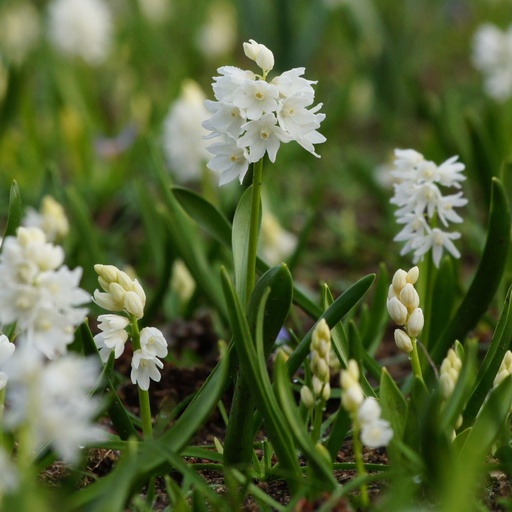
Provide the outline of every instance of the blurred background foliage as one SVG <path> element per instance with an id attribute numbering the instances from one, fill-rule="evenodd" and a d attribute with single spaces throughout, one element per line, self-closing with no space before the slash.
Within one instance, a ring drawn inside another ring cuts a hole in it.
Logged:
<path id="1" fill-rule="evenodd" d="M 375 272 L 382 260 L 391 268 L 411 264 L 399 256 L 400 246 L 392 241 L 398 230 L 389 201 L 392 191 L 385 173 L 394 148 L 414 148 L 438 164 L 457 153 L 468 168 L 464 191 L 471 201 L 463 213 L 461 249 L 464 268 L 471 270 L 484 238 L 491 175 L 499 175 L 501 164 L 511 156 L 512 100 L 498 104 L 484 95 L 481 77 L 471 63 L 472 38 L 478 26 L 489 21 L 504 29 L 512 22 L 512 2 L 499 0 L 107 0 L 114 19 L 114 39 L 107 59 L 97 66 L 57 53 L 48 40 L 46 0 L 1 0 L 0 7 L 0 219 L 6 219 L 9 189 L 13 178 L 19 183 L 24 205 L 37 207 L 45 194 L 51 194 L 65 206 L 72 228 L 66 243 L 70 266 L 82 265 L 86 287 L 94 288 L 94 262 L 133 266 L 145 282 L 157 282 L 167 261 L 177 257 L 158 224 L 158 214 L 147 210 L 158 191 L 153 171 L 154 161 L 165 161 L 162 141 L 164 120 L 186 79 L 194 79 L 211 99 L 211 83 L 220 65 L 251 68 L 240 43 L 252 38 L 274 50 L 277 73 L 293 67 L 306 66 L 306 78 L 318 81 L 316 96 L 327 116 L 320 129 L 328 141 L 317 149 L 323 158 L 317 160 L 292 143 L 282 147 L 275 165 L 266 165 L 266 197 L 280 224 L 297 235 L 304 233 L 298 278 L 313 284 L 327 279 L 336 291 L 366 272 Z M 230 218 L 242 189 L 237 183 L 216 191 L 216 177 L 209 184 L 185 183 L 210 194 Z M 209 255 L 222 258 L 221 251 L 212 244 Z M 22 22 L 16 21 L 15 10 L 23 10 Z"/>

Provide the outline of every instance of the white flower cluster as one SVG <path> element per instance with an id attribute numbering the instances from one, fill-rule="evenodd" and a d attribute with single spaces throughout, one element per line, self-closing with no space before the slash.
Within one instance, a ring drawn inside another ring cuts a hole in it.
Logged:
<path id="1" fill-rule="evenodd" d="M 65 352 L 67 347 L 73 340 L 75 327 L 84 321 L 88 309 L 79 306 L 89 302 L 91 296 L 78 286 L 82 273 L 81 267 L 71 270 L 63 264 L 64 253 L 62 248 L 47 242 L 45 234 L 38 228 L 19 227 L 16 237 L 8 237 L 4 240 L 0 257 L 0 324 L 7 325 L 16 323 L 17 344 L 29 345 L 36 348 L 48 358 L 53 359 Z"/>
<path id="2" fill-rule="evenodd" d="M 409 353 L 413 351 L 413 344 L 412 339 L 415 339 L 420 333 L 424 325 L 424 317 L 422 309 L 419 306 L 420 298 L 414 286 L 419 276 L 419 269 L 415 266 L 407 272 L 401 269 L 395 272 L 388 292 L 387 307 L 388 312 L 395 323 L 400 326 L 403 326 L 405 330 L 397 329 L 394 332 L 395 341 L 399 349 L 405 352 Z"/>
<path id="3" fill-rule="evenodd" d="M 98 281 L 105 292 L 95 291 L 94 296 L 96 302 L 102 307 L 110 311 L 121 311 L 133 316 L 135 320 L 119 315 L 108 314 L 99 316 L 99 328 L 101 332 L 93 336 L 102 360 L 106 363 L 112 351 L 116 359 L 120 357 L 124 351 L 126 342 L 129 336 L 126 329 L 131 326 L 132 331 L 139 328 L 133 323 L 143 317 L 146 297 L 144 292 L 137 280 L 133 280 L 124 272 L 111 265 L 96 264 L 95 269 L 99 277 Z M 150 380 L 157 382 L 162 378 L 159 369 L 163 369 L 163 362 L 158 358 L 164 358 L 168 352 L 167 343 L 163 335 L 156 327 L 145 327 L 140 332 L 140 348 L 135 349 L 132 357 L 131 368 L 131 381 L 143 390 L 149 390 Z"/>
<path id="4" fill-rule="evenodd" d="M 35 227 L 39 228 L 45 233 L 47 241 L 52 243 L 61 238 L 65 237 L 69 231 L 69 223 L 63 207 L 52 197 L 48 195 L 43 197 L 40 212 L 32 208 L 28 208 L 22 224 L 26 227 Z"/>
<path id="5" fill-rule="evenodd" d="M 202 125 L 211 132 L 209 138 L 221 137 L 221 141 L 211 145 L 208 149 L 214 156 L 207 165 L 210 169 L 221 174 L 220 186 L 237 178 L 242 182 L 247 172 L 250 163 L 258 162 L 266 153 L 273 163 L 281 143 L 286 143 L 295 140 L 308 151 L 316 156 L 314 145 L 326 141 L 325 137 L 317 131 L 326 114 L 317 113 L 323 104 L 310 108 L 314 101 L 314 90 L 312 86 L 315 82 L 302 78 L 306 68 L 297 68 L 287 71 L 267 82 L 265 78 L 274 65 L 274 57 L 271 51 L 263 45 L 252 40 L 248 43 L 244 43 L 244 50 L 247 57 L 256 62 L 262 70 L 262 75 L 258 75 L 250 71 L 231 66 L 225 66 L 217 69 L 221 76 L 214 77 L 213 90 L 217 101 L 206 101 L 205 105 L 213 116 Z"/>
<path id="6" fill-rule="evenodd" d="M 9 378 L 5 424 L 10 428 L 16 429 L 22 426 L 29 432 L 22 441 L 31 445 L 23 448 L 33 455 L 50 443 L 64 461 L 71 463 L 76 461 L 80 453 L 80 447 L 89 442 L 98 440 L 104 437 L 101 431 L 91 423 L 98 411 L 99 401 L 89 395 L 99 376 L 99 369 L 93 360 L 68 353 L 53 361 L 46 362 L 40 354 L 25 346 L 18 348 L 8 365 L 2 366 Z"/>
<path id="7" fill-rule="evenodd" d="M 388 445 L 393 436 L 393 431 L 388 421 L 381 418 L 381 409 L 376 399 L 372 397 L 364 398 L 364 394 L 359 381 L 360 375 L 359 368 L 355 360 L 349 360 L 347 366 L 346 370 L 342 370 L 340 376 L 340 383 L 342 391 L 342 405 L 350 414 L 360 433 L 362 443 L 369 448 L 376 448 Z"/>
<path id="8" fill-rule="evenodd" d="M 411 149 L 403 150 L 396 149 L 395 154 L 394 169 L 391 174 L 397 181 L 394 185 L 394 195 L 390 202 L 400 207 L 395 213 L 398 223 L 405 225 L 393 240 L 406 242 L 401 251 L 402 255 L 414 250 L 413 263 L 420 261 L 427 252 L 431 249 L 434 263 L 438 268 L 445 248 L 454 258 L 459 258 L 460 254 L 452 240 L 460 238 L 460 232 L 448 232 L 443 230 L 435 224 L 447 227 L 449 223 L 461 223 L 463 219 L 455 212 L 454 208 L 466 205 L 468 200 L 463 197 L 462 191 L 444 197 L 439 186 L 461 188 L 460 182 L 466 179 L 461 173 L 465 168 L 464 164 L 457 162 L 457 156 L 452 157 L 438 166 L 433 162 L 424 159 L 423 155 Z"/>
<path id="9" fill-rule="evenodd" d="M 311 356 L 310 365 L 312 376 L 312 389 L 305 385 L 301 389 L 301 401 L 309 408 L 313 408 L 318 398 L 325 402 L 329 399 L 331 390 L 330 383 L 330 367 L 329 363 L 331 348 L 331 339 L 330 330 L 328 325 L 323 317 L 316 326 L 313 332 L 311 344 Z"/>
<path id="10" fill-rule="evenodd" d="M 67 55 L 80 57 L 89 64 L 99 64 L 105 60 L 110 49 L 113 28 L 112 15 L 104 0 L 54 0 L 49 6 L 48 30 L 51 41 L 58 50 Z"/>
<path id="11" fill-rule="evenodd" d="M 506 30 L 502 30 L 496 26 L 489 23 L 486 23 L 479 27 L 474 36 L 473 43 L 473 61 L 475 68 L 484 74 L 484 86 L 488 95 L 494 99 L 500 101 L 506 101 L 512 94 L 512 24 Z"/>
<path id="12" fill-rule="evenodd" d="M 163 144 L 169 166 L 177 180 L 181 182 L 192 180 L 198 180 L 201 176 L 204 163 L 209 159 L 210 155 L 206 148 L 207 143 L 204 137 L 209 133 L 202 127 L 202 123 L 208 118 L 209 114 L 204 105 L 205 95 L 197 83 L 192 80 L 188 80 L 183 83 L 181 95 L 171 106 L 164 123 Z"/>

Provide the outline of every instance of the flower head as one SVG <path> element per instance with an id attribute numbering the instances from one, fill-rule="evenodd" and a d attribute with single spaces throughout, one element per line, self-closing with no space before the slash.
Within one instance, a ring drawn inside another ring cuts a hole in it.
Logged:
<path id="1" fill-rule="evenodd" d="M 213 115 L 202 125 L 212 133 L 207 138 L 221 138 L 220 142 L 213 143 L 208 149 L 214 156 L 208 164 L 209 168 L 221 174 L 220 185 L 225 184 L 237 178 L 242 182 L 250 164 L 261 160 L 266 153 L 270 160 L 274 162 L 281 143 L 287 143 L 294 140 L 313 155 L 318 157 L 313 146 L 326 140 L 317 130 L 326 115 L 318 112 L 322 105 L 311 107 L 314 102 L 313 82 L 302 78 L 304 68 L 291 69 L 267 82 L 266 76 L 274 67 L 274 58 L 272 52 L 265 46 L 254 41 L 244 43 L 244 53 L 258 64 L 264 73 L 261 77 L 250 71 L 231 66 L 225 66 L 218 69 L 219 76 L 214 77 L 213 90 L 217 101 L 206 101 L 206 107 Z"/>
<path id="2" fill-rule="evenodd" d="M 49 6 L 49 24 L 48 29 L 50 38 L 55 47 L 64 54 L 81 57 L 89 64 L 98 64 L 105 60 L 109 50 L 112 37 L 112 16 L 106 3 L 102 0 L 54 0 Z"/>
<path id="3" fill-rule="evenodd" d="M 395 236 L 395 240 L 406 242 L 400 253 L 405 254 L 413 250 L 413 262 L 418 263 L 428 251 L 432 250 L 434 264 L 438 267 L 445 249 L 454 257 L 459 258 L 460 254 L 452 241 L 460 237 L 459 232 L 449 232 L 442 229 L 437 225 L 439 221 L 445 229 L 451 223 L 459 223 L 463 220 L 453 209 L 466 205 L 467 201 L 461 192 L 444 196 L 441 187 L 450 187 L 461 188 L 460 183 L 466 178 L 461 173 L 464 169 L 464 165 L 457 161 L 457 157 L 452 157 L 438 166 L 433 162 L 425 160 L 421 154 L 413 150 L 395 150 L 394 170 L 390 173 L 397 181 L 394 185 L 394 195 L 390 202 L 399 207 L 395 213 L 398 224 L 404 224 L 399 233 Z"/>

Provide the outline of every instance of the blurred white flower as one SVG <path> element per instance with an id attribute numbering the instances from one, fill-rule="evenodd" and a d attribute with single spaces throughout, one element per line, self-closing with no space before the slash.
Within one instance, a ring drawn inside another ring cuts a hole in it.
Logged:
<path id="1" fill-rule="evenodd" d="M 493 385 L 495 387 L 499 385 L 504 379 L 512 375 L 512 353 L 509 349 L 505 354 L 501 363 L 497 374 L 494 380 Z"/>
<path id="2" fill-rule="evenodd" d="M 266 209 L 262 217 L 261 232 L 259 242 L 259 250 L 263 259 L 272 265 L 280 263 L 290 256 L 295 250 L 297 246 L 297 237 L 293 234 L 285 230 L 279 223 L 276 217 Z"/>
<path id="3" fill-rule="evenodd" d="M 82 270 L 78 268 L 71 270 L 62 265 L 64 254 L 62 248 L 46 242 L 46 237 L 40 229 L 20 227 L 16 237 L 8 237 L 4 240 L 2 252 L 0 256 L 0 323 L 6 325 L 16 322 L 17 343 L 28 344 L 36 348 L 50 358 L 54 358 L 65 352 L 67 345 L 73 341 L 75 328 L 85 319 L 88 310 L 80 306 L 90 301 L 90 295 L 79 287 Z"/>
<path id="4" fill-rule="evenodd" d="M 173 264 L 171 281 L 170 285 L 173 292 L 177 294 L 182 302 L 185 303 L 191 298 L 195 288 L 195 282 L 184 262 L 180 259 L 176 259 Z"/>
<path id="5" fill-rule="evenodd" d="M 489 23 L 485 23 L 479 27 L 474 36 L 473 43 L 473 61 L 474 65 L 484 76 L 484 88 L 489 96 L 498 101 L 506 101 L 512 94 L 512 24 L 506 30 L 502 30 L 496 26 Z"/>
<path id="6" fill-rule="evenodd" d="M 163 23 L 168 20 L 171 16 L 173 12 L 173 6 L 171 0 L 138 0 L 139 7 L 142 14 L 151 22 L 155 24 Z"/>
<path id="7" fill-rule="evenodd" d="M 393 240 L 406 242 L 400 254 L 405 254 L 413 250 L 413 262 L 417 263 L 431 249 L 434 263 L 438 268 L 445 248 L 454 257 L 459 258 L 460 254 L 451 240 L 460 238 L 460 233 L 444 231 L 434 223 L 434 219 L 439 220 L 442 226 L 448 227 L 449 223 L 461 223 L 463 219 L 453 209 L 467 205 L 467 200 L 461 192 L 444 196 L 440 187 L 450 187 L 461 188 L 461 182 L 467 178 L 461 174 L 465 167 L 464 164 L 456 161 L 458 157 L 452 157 L 438 166 L 433 162 L 425 160 L 423 156 L 414 150 L 400 150 L 396 149 L 395 154 L 394 170 L 390 173 L 396 180 L 394 187 L 394 195 L 390 202 L 399 207 L 395 214 L 398 224 L 404 225 Z"/>
<path id="8" fill-rule="evenodd" d="M 163 145 L 168 164 L 178 181 L 182 182 L 200 179 L 204 165 L 210 156 L 206 148 L 207 144 L 204 138 L 208 133 L 206 129 L 202 127 L 202 123 L 209 117 L 209 113 L 204 104 L 205 96 L 198 84 L 191 80 L 187 80 L 183 83 L 181 96 L 172 104 L 164 122 Z"/>
<path id="9" fill-rule="evenodd" d="M 15 344 L 11 343 L 5 334 L 0 334 L 0 367 L 6 363 L 12 356 L 15 350 Z M 0 390 L 5 388 L 8 380 L 8 375 L 4 372 L 0 370 Z"/>
<path id="10" fill-rule="evenodd" d="M 214 58 L 225 55 L 231 52 L 236 42 L 236 12 L 231 4 L 223 1 L 218 1 L 211 4 L 205 24 L 199 30 L 196 39 L 197 46 L 206 57 L 210 58 Z"/>
<path id="11" fill-rule="evenodd" d="M 7 7 L 0 12 L 0 49 L 8 61 L 19 65 L 24 61 L 29 52 L 33 50 L 37 44 L 40 36 L 41 31 L 39 14 L 35 6 L 28 2 L 21 2 Z"/>
<path id="12" fill-rule="evenodd" d="M 237 178 L 242 182 L 250 163 L 258 162 L 266 154 L 273 163 L 281 144 L 294 140 L 309 152 L 318 158 L 313 145 L 326 141 L 325 137 L 317 131 L 326 115 L 317 112 L 323 104 L 310 108 L 314 101 L 314 91 L 312 84 L 317 83 L 302 78 L 305 68 L 297 68 L 287 71 L 267 82 L 266 75 L 274 66 L 274 57 L 269 49 L 253 40 L 243 45 L 245 54 L 260 66 L 263 76 L 257 75 L 250 71 L 231 66 L 225 66 L 218 69 L 220 76 L 214 77 L 213 89 L 216 101 L 207 101 L 206 106 L 212 116 L 202 125 L 212 133 L 207 138 L 220 137 L 221 141 L 209 146 L 208 150 L 214 155 L 208 164 L 209 168 L 220 174 L 220 185 L 225 184 Z"/>
<path id="13" fill-rule="evenodd" d="M 137 384 L 141 390 L 149 390 L 150 379 L 156 382 L 160 382 L 161 376 L 159 369 L 163 368 L 163 363 L 155 356 L 147 353 L 139 349 L 134 352 L 131 365 L 131 380 L 133 384 Z"/>
<path id="14" fill-rule="evenodd" d="M 361 429 L 361 440 L 365 446 L 372 448 L 376 448 L 388 445 L 393 436 L 393 432 L 388 421 L 381 418 L 381 409 L 377 401 L 374 397 L 367 397 L 360 406 L 357 412 L 357 416 Z"/>
<path id="15" fill-rule="evenodd" d="M 22 224 L 27 227 L 36 227 L 41 229 L 45 234 L 48 242 L 54 242 L 60 238 L 65 237 L 69 231 L 69 225 L 67 217 L 61 204 L 52 197 L 48 195 L 43 198 L 40 211 L 39 212 L 32 208 L 28 208 Z"/>
<path id="16" fill-rule="evenodd" d="M 56 49 L 67 55 L 80 57 L 90 64 L 100 64 L 107 58 L 110 49 L 113 29 L 112 15 L 108 6 L 104 0 L 53 0 L 48 9 L 48 30 L 49 36 Z"/>
<path id="17" fill-rule="evenodd" d="M 19 477 L 17 469 L 13 462 L 12 462 L 4 448 L 0 448 L 0 500 L 3 495 L 16 490 L 19 485 Z"/>
<path id="18" fill-rule="evenodd" d="M 93 426 L 93 419 L 98 411 L 99 402 L 89 395 L 99 376 L 99 370 L 95 361 L 71 354 L 67 354 L 54 361 L 45 362 L 41 355 L 27 347 L 18 348 L 8 364 L 0 367 L 9 375 L 9 385 L 7 389 L 5 425 L 10 428 L 26 428 L 30 434 L 23 437 L 23 442 L 30 442 L 29 451 L 34 454 L 48 444 L 52 445 L 57 454 L 65 461 L 71 463 L 76 462 L 83 445 L 102 438 L 101 431 Z"/>

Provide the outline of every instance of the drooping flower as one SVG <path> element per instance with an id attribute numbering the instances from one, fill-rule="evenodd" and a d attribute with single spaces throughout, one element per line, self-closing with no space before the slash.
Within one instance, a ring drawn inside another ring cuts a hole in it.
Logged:
<path id="1" fill-rule="evenodd" d="M 473 43 L 473 64 L 484 76 L 484 88 L 488 95 L 494 99 L 501 102 L 507 100 L 512 94 L 512 24 L 506 30 L 502 30 L 498 27 L 489 23 L 485 23 L 479 27 L 474 36 Z"/>
<path id="2" fill-rule="evenodd" d="M 56 49 L 67 55 L 80 57 L 90 64 L 99 64 L 105 60 L 110 49 L 113 27 L 112 16 L 107 4 L 102 0 L 54 0 L 49 6 L 49 19 L 48 28 L 49 36 Z"/>
<path id="3" fill-rule="evenodd" d="M 243 46 L 246 56 L 258 64 L 262 71 L 262 75 L 257 75 L 250 71 L 231 66 L 225 66 L 218 69 L 219 76 L 215 77 L 212 85 L 216 101 L 206 101 L 206 107 L 213 115 L 202 125 L 212 133 L 207 138 L 220 138 L 220 142 L 213 143 L 208 149 L 214 156 L 208 164 L 209 168 L 220 174 L 220 185 L 225 184 L 237 178 L 242 182 L 250 163 L 258 162 L 266 153 L 270 160 L 274 163 L 281 143 L 287 143 L 294 140 L 313 155 L 318 157 L 313 146 L 326 141 L 325 137 L 317 131 L 326 115 L 318 112 L 322 105 L 311 107 L 314 102 L 314 91 L 312 84 L 317 83 L 303 78 L 305 68 L 296 68 L 285 72 L 269 81 L 265 78 L 274 66 L 274 56 L 266 46 L 251 40 Z"/>
<path id="4" fill-rule="evenodd" d="M 115 359 L 119 358 L 122 354 L 124 352 L 125 344 L 128 338 L 128 333 L 125 328 L 129 325 L 129 319 L 123 316 L 110 314 L 98 316 L 99 323 L 98 326 L 102 332 L 94 336 L 94 340 L 99 350 L 100 355 L 103 362 L 107 361 L 111 352 L 114 351 L 114 355 Z"/>
<path id="5" fill-rule="evenodd" d="M 394 185 L 394 195 L 390 202 L 399 207 L 395 214 L 398 224 L 403 224 L 402 230 L 395 236 L 394 240 L 406 242 L 401 251 L 402 255 L 413 251 L 413 262 L 416 263 L 423 259 L 424 255 L 431 250 L 434 263 L 438 268 L 445 249 L 453 256 L 459 259 L 460 255 L 452 240 L 460 238 L 460 233 L 446 231 L 439 226 L 448 227 L 449 223 L 461 223 L 463 219 L 453 209 L 467 205 L 467 200 L 461 192 L 444 196 L 440 187 L 451 187 L 460 188 L 465 177 L 461 173 L 464 169 L 464 165 L 456 161 L 458 157 L 452 157 L 438 166 L 434 162 L 428 161 L 418 152 L 410 150 L 395 150 L 394 170 L 390 173 L 397 181 Z"/>
<path id="6" fill-rule="evenodd" d="M 48 444 L 52 445 L 57 454 L 65 461 L 71 463 L 76 461 L 84 444 L 98 440 L 102 437 L 101 431 L 93 425 L 93 420 L 98 411 L 99 403 L 90 393 L 99 376 L 99 369 L 94 361 L 68 353 L 53 361 L 44 361 L 40 354 L 27 347 L 20 347 L 6 365 L 2 365 L 1 369 L 8 374 L 9 382 L 7 389 L 5 423 L 8 428 L 26 428 L 30 434 L 24 437 L 23 442 L 30 442 L 29 451 L 34 454 Z"/>
<path id="7" fill-rule="evenodd" d="M 54 358 L 66 351 L 66 346 L 73 341 L 75 328 L 85 319 L 88 310 L 81 306 L 90 301 L 89 295 L 78 286 L 83 271 L 79 268 L 71 270 L 63 264 L 64 253 L 61 247 L 46 242 L 45 234 L 38 228 L 19 227 L 16 237 L 7 237 L 3 243 L 3 248 L 0 258 L 0 323 L 7 325 L 16 322 L 16 331 L 17 343 L 32 345 L 49 358 Z"/>
<path id="8" fill-rule="evenodd" d="M 204 136 L 208 133 L 206 129 L 202 127 L 202 123 L 209 117 L 209 113 L 204 104 L 205 96 L 198 84 L 190 79 L 183 83 L 181 95 L 171 106 L 164 122 L 163 145 L 169 167 L 179 182 L 193 181 L 201 177 L 203 167 L 210 156 Z"/>
<path id="9" fill-rule="evenodd" d="M 161 375 L 159 369 L 163 368 L 163 363 L 154 355 L 148 353 L 141 349 L 134 351 L 131 367 L 131 380 L 133 384 L 137 384 L 142 390 L 149 390 L 150 380 L 157 382 L 161 380 Z"/>

